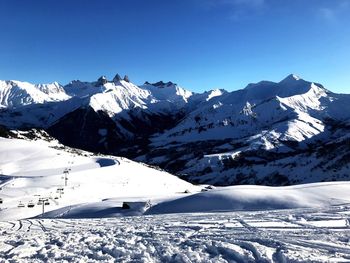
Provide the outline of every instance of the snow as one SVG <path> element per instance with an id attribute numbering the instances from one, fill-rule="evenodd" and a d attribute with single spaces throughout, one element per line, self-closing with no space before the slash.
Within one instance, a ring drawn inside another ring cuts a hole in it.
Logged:
<path id="1" fill-rule="evenodd" d="M 106 83 L 100 86 L 97 82 L 91 82 L 74 81 L 63 87 L 57 83 L 37 85 L 16 81 L 0 81 L 0 107 L 7 110 L 0 117 L 0 123 L 12 128 L 25 127 L 40 127 L 47 128 L 66 114 L 80 107 L 90 106 L 96 111 L 102 111 L 106 113 L 116 122 L 118 127 L 125 136 L 132 137 L 132 133 L 118 123 L 120 119 L 131 120 L 129 115 L 141 109 L 150 114 L 172 114 L 187 112 L 186 116 L 174 127 L 161 133 L 154 134 L 152 141 L 153 146 L 163 146 L 173 141 L 184 143 L 197 141 L 250 138 L 251 146 L 246 149 L 255 149 L 259 146 L 263 149 L 272 149 L 284 146 L 277 141 L 284 140 L 300 142 L 312 139 L 325 132 L 324 119 L 348 120 L 350 109 L 349 96 L 331 93 L 320 85 L 316 83 L 306 81 L 295 75 L 291 74 L 279 82 L 262 81 L 255 84 L 249 84 L 245 89 L 229 92 L 218 89 L 198 94 L 190 92 L 171 82 L 159 84 L 147 84 L 139 86 L 122 80 Z M 12 112 L 13 107 L 23 108 Z"/>
<path id="2" fill-rule="evenodd" d="M 267 126 L 271 132 L 277 135 L 274 139 L 284 139 L 300 142 L 320 134 L 324 131 L 324 126 L 321 120 L 324 116 L 324 110 L 329 107 L 327 100 L 329 92 L 320 86 L 314 83 L 305 81 L 294 75 L 290 75 L 279 83 L 264 81 L 254 84 L 250 84 L 244 89 L 227 93 L 220 94 L 220 90 L 211 92 L 216 96 L 209 95 L 206 102 L 202 103 L 176 126 L 160 135 L 153 138 L 153 145 L 164 145 L 167 141 L 190 142 L 196 141 L 217 140 L 225 138 L 239 139 L 249 136 L 254 136 L 262 139 L 254 145 L 261 145 L 262 148 L 269 149 L 280 146 L 280 144 L 274 145 L 273 141 L 265 140 L 266 137 L 262 136 Z"/>
<path id="3" fill-rule="evenodd" d="M 246 186 L 214 187 L 202 185 L 195 186 L 165 172 L 118 157 L 97 155 L 64 147 L 56 142 L 19 140 L 0 138 L 0 198 L 4 201 L 0 206 L 0 258 L 10 262 L 85 262 L 110 261 L 139 262 L 324 262 L 342 262 L 350 260 L 350 194 L 350 182 L 318 183 L 284 187 Z M 37 204 L 39 197 L 48 198 L 50 205 L 45 206 L 45 213 L 41 215 L 42 206 Z M 68 168 L 68 184 L 64 186 L 64 172 Z M 27 204 L 33 200 L 35 208 L 28 208 Z M 23 208 L 17 207 L 20 202 L 24 204 Z M 122 209 L 125 203 L 130 209 Z M 63 193 L 58 192 L 58 188 L 63 188 Z"/>
<path id="4" fill-rule="evenodd" d="M 204 158 L 215 158 L 215 157 L 219 159 L 220 161 L 223 157 L 227 157 L 228 156 L 232 158 L 233 159 L 239 156 L 241 152 L 242 151 L 231 151 L 233 152 L 229 152 L 217 154 L 204 155 Z"/>
<path id="5" fill-rule="evenodd" d="M 0 258 L 13 262 L 97 262 L 101 261 L 106 262 L 348 262 L 350 257 L 350 247 L 349 242 L 350 230 L 348 226 L 343 224 L 348 219 L 343 213 L 350 210 L 348 205 L 330 207 L 326 209 L 304 209 L 217 213 L 140 216 L 119 218 L 91 219 L 30 219 L 15 221 L 0 222 Z M 315 225 L 315 221 L 322 222 L 319 226 Z"/>
<path id="6" fill-rule="evenodd" d="M 317 183 L 284 187 L 246 186 L 214 187 L 188 183 L 166 172 L 124 158 L 94 154 L 64 147 L 57 142 L 33 141 L 0 138 L 0 220 L 0 262 L 66 261 L 72 262 L 117 261 L 156 262 L 350 262 L 350 182 Z M 1 122 L 16 127 L 23 125 L 47 127 L 67 113 L 82 106 L 90 106 L 96 111 L 102 110 L 113 118 L 137 108 L 156 113 L 173 113 L 184 109 L 188 111 L 185 117 L 176 127 L 153 139 L 153 145 L 166 145 L 170 140 L 182 143 L 213 139 L 221 140 L 225 138 L 244 139 L 246 145 L 236 149 L 224 141 L 213 154 L 205 154 L 199 159 L 191 159 L 191 154 L 180 156 L 180 160 L 188 160 L 188 170 L 209 167 L 214 171 L 202 177 L 214 181 L 226 180 L 244 169 L 221 171 L 220 166 L 225 158 L 238 159 L 248 151 L 262 149 L 283 152 L 291 150 L 280 141 L 304 142 L 319 137 L 327 132 L 324 118 L 349 121 L 350 104 L 349 95 L 331 93 L 318 84 L 305 81 L 293 74 L 278 83 L 265 81 L 248 85 L 245 89 L 233 92 L 218 90 L 195 94 L 170 82 L 160 86 L 149 84 L 137 86 L 124 80 L 102 84 L 74 81 L 64 87 L 57 83 L 37 85 L 18 81 L 0 81 L 0 94 Z M 305 172 L 319 161 L 316 153 L 306 160 L 301 156 L 283 158 L 270 165 L 256 165 L 261 177 L 271 171 L 273 165 L 283 174 L 290 174 L 293 168 L 284 164 L 301 163 L 295 170 L 297 180 L 310 183 L 328 178 L 318 170 L 312 173 Z M 42 205 L 38 204 L 40 198 L 48 199 L 49 203 L 42 215 Z M 154 163 L 168 161 L 164 155 L 153 158 Z M 102 137 L 107 135 L 107 130 L 102 128 L 97 131 Z M 247 156 L 250 161 L 260 157 Z M 338 162 L 335 157 L 328 164 Z M 32 209 L 27 206 L 31 203 L 35 204 Z M 338 174 L 348 172 L 342 169 Z M 346 140 L 346 135 L 338 139 Z"/>
<path id="7" fill-rule="evenodd" d="M 208 101 L 215 97 L 223 95 L 224 92 L 222 90 L 218 89 L 210 91 L 207 98 L 206 97 L 206 101 Z"/>
<path id="8" fill-rule="evenodd" d="M 305 185 L 282 187 L 250 186 L 234 186 L 219 188 L 206 192 L 202 192 L 174 200 L 163 202 L 151 208 L 146 212 L 150 214 L 157 213 L 186 213 L 215 211 L 258 210 L 281 209 L 303 208 L 306 207 L 314 208 L 345 203 L 350 202 L 350 196 L 348 195 L 350 188 L 350 182 L 338 182 L 334 183 L 317 183 Z"/>
<path id="9" fill-rule="evenodd" d="M 199 191 L 200 189 L 172 175 L 123 158 L 104 156 L 96 156 L 86 152 L 70 150 L 53 149 L 62 146 L 55 144 L 51 145 L 47 142 L 38 140 L 34 142 L 21 140 L 0 138 L 0 173 L 4 174 L 0 178 L 0 197 L 4 200 L 0 207 L 0 220 L 27 218 L 40 215 L 42 211 L 41 205 L 37 205 L 33 208 L 18 208 L 20 202 L 26 206 L 31 201 L 37 204 L 39 197 L 48 198 L 51 204 L 44 208 L 46 212 L 61 209 L 61 215 L 65 209 L 70 211 L 74 207 L 94 203 L 104 209 L 110 206 L 119 207 L 125 201 L 138 200 L 149 200 L 180 196 L 187 190 L 194 191 Z M 67 186 L 65 186 L 64 173 L 65 169 L 69 169 Z M 57 189 L 64 187 L 64 194 L 60 198 Z"/>
<path id="10" fill-rule="evenodd" d="M 187 175 L 188 180 L 216 184 L 257 183 L 264 181 L 268 184 L 266 178 L 275 174 L 282 174 L 292 183 L 316 182 L 322 180 L 348 180 L 349 170 L 342 160 L 346 160 L 347 152 L 346 148 L 339 157 L 339 163 L 333 155 L 312 153 L 312 158 L 305 153 L 308 148 L 314 151 L 329 141 L 348 133 L 350 114 L 350 95 L 332 93 L 319 84 L 306 81 L 292 74 L 278 83 L 265 81 L 249 85 L 244 89 L 216 96 L 206 100 L 209 93 L 197 94 L 193 95 L 192 101 L 201 96 L 200 102 L 174 127 L 151 137 L 151 143 L 152 149 L 157 150 L 167 148 L 178 153 L 182 153 L 184 148 L 195 146 L 196 151 L 204 151 L 203 155 L 192 154 L 187 163 L 180 162 L 185 168 L 175 171 Z M 229 158 L 230 154 L 239 151 L 241 152 L 240 156 L 243 161 L 252 160 L 253 155 L 281 153 L 294 155 L 290 158 L 283 158 L 283 154 L 277 155 L 271 159 L 257 156 L 261 161 L 239 165 L 239 157 Z M 152 152 L 143 159 L 153 164 L 165 167 L 169 163 L 174 161 L 170 158 L 166 161 L 158 162 L 158 155 L 153 158 Z M 220 145 L 228 142 L 231 144 L 221 150 Z M 327 169 L 331 164 L 332 159 L 334 170 Z M 234 161 L 231 168 L 230 161 Z M 173 142 L 177 144 L 175 148 Z"/>
<path id="11" fill-rule="evenodd" d="M 156 114 L 161 113 L 170 113 L 183 107 L 188 103 L 188 99 L 192 96 L 192 92 L 186 90 L 174 84 L 161 88 L 151 85 L 138 86 L 126 81 L 122 80 L 114 82 L 108 82 L 102 85 L 97 82 L 84 82 L 76 80 L 63 87 L 56 82 L 49 84 L 41 84 L 35 85 L 30 83 L 17 81 L 0 81 L 0 109 L 8 109 L 0 118 L 0 123 L 12 128 L 16 128 L 26 126 L 47 128 L 64 115 L 77 109 L 77 108 L 90 106 L 96 111 L 103 111 L 112 118 L 118 115 L 119 118 L 128 118 L 128 112 L 136 108 L 150 111 Z M 18 117 L 13 119 L 14 114 Z"/>
<path id="12" fill-rule="evenodd" d="M 112 117 L 126 109 L 135 108 L 135 107 L 142 108 L 147 108 L 146 102 L 148 101 L 151 94 L 145 90 L 141 89 L 135 85 L 124 81 L 121 81 L 117 83 L 106 83 L 103 87 L 103 93 L 97 93 L 91 96 L 89 105 L 96 111 L 101 110 L 109 114 L 110 117 Z"/>
<path id="13" fill-rule="evenodd" d="M 15 108 L 37 103 L 41 104 L 44 103 L 56 101 L 62 101 L 67 100 L 71 97 L 66 94 L 62 86 L 56 82 L 49 84 L 39 84 L 35 85 L 27 82 L 13 81 L 0 81 L 0 103 L 1 107 L 10 108 Z"/>

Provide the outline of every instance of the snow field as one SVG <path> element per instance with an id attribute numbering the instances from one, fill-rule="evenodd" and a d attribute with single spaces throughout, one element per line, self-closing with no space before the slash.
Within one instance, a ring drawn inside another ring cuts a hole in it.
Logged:
<path id="1" fill-rule="evenodd" d="M 100 261 L 107 262 L 350 262 L 350 235 L 349 220 L 350 204 L 346 204 L 320 209 L 301 209 L 246 212 L 159 215 L 95 219 L 34 219 L 0 222 L 0 258 L 5 262 L 96 262 Z"/>
<path id="2" fill-rule="evenodd" d="M 0 206 L 0 220 L 19 219 L 39 216 L 42 212 L 42 205 L 38 204 L 40 198 L 49 199 L 50 204 L 45 207 L 45 212 L 61 209 L 61 214 L 70 210 L 74 207 L 92 204 L 102 210 L 111 207 L 121 207 L 124 201 L 146 201 L 150 199 L 160 199 L 183 194 L 184 190 L 198 191 L 199 188 L 163 171 L 159 171 L 123 158 L 94 156 L 83 156 L 62 150 L 51 149 L 48 143 L 43 141 L 31 142 L 22 140 L 4 139 L 0 138 L 0 164 L 1 172 L 6 175 L 0 177 L 0 197 L 4 201 Z M 68 170 L 67 177 L 67 185 L 66 187 L 64 170 Z M 34 208 L 28 208 L 28 203 L 34 203 Z M 62 188 L 63 193 L 59 193 L 58 188 Z M 90 205 L 90 214 L 94 211 Z M 25 207 L 18 207 L 21 203 Z M 102 214 L 107 216 L 112 214 Z"/>

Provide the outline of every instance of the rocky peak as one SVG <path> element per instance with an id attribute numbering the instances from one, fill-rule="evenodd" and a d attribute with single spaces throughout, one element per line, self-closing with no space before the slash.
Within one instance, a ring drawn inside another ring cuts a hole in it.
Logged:
<path id="1" fill-rule="evenodd" d="M 108 81 L 106 77 L 104 76 L 102 76 L 97 80 L 96 85 L 97 86 L 101 86 L 107 83 Z"/>
<path id="2" fill-rule="evenodd" d="M 122 80 L 121 76 L 117 73 L 113 79 L 113 82 L 118 82 Z"/>
<path id="3" fill-rule="evenodd" d="M 153 83 L 152 85 L 160 88 L 169 87 L 173 85 L 177 85 L 176 84 L 170 81 L 169 81 L 166 83 L 162 81 L 158 81 L 160 82 Z"/>

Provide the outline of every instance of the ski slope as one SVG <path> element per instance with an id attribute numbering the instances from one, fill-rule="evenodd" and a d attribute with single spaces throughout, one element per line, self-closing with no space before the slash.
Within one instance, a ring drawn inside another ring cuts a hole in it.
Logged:
<path id="1" fill-rule="evenodd" d="M 0 179 L 0 198 L 4 201 L 0 206 L 0 220 L 17 219 L 39 216 L 42 212 L 42 205 L 38 205 L 39 199 L 44 198 L 49 199 L 50 204 L 44 207 L 46 213 L 53 210 L 58 210 L 64 208 L 67 210 L 85 204 L 94 203 L 103 210 L 111 206 L 121 206 L 123 202 L 136 200 L 146 202 L 150 199 L 161 199 L 170 196 L 183 196 L 184 191 L 198 191 L 199 188 L 172 175 L 123 158 L 93 155 L 89 153 L 66 148 L 65 150 L 52 148 L 52 146 L 61 147 L 57 142 L 33 141 L 0 138 L 0 167 L 2 175 Z M 68 170 L 67 177 L 67 185 L 66 187 L 64 170 Z M 34 207 L 28 208 L 28 203 L 34 203 Z M 107 211 L 102 216 L 112 216 Z M 63 194 L 57 190 L 63 188 Z M 26 207 L 17 207 L 22 204 Z M 107 200 L 114 197 L 113 201 Z"/>
<path id="2" fill-rule="evenodd" d="M 350 203 L 321 209 L 303 209 L 224 213 L 183 214 L 97 219 L 33 219 L 14 221 L 0 222 L 0 257 L 6 262 L 141 262 L 350 262 L 350 207 Z"/>

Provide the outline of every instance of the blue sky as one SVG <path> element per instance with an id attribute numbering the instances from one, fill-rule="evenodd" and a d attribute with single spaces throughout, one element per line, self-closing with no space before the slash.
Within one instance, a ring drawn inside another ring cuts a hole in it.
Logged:
<path id="1" fill-rule="evenodd" d="M 217 88 L 233 90 L 245 87 L 250 82 L 269 80 L 278 81 L 290 73 L 294 73 L 308 80 L 320 82 L 332 91 L 350 93 L 350 0 L 170 0 L 32 0 L 0 0 L 0 79 L 16 79 L 37 83 L 57 81 L 64 84 L 74 79 L 93 81 L 103 74 L 111 78 L 117 73 L 128 74 L 132 82 L 140 84 L 146 81 L 171 80 L 186 88 L 197 92 Z"/>

